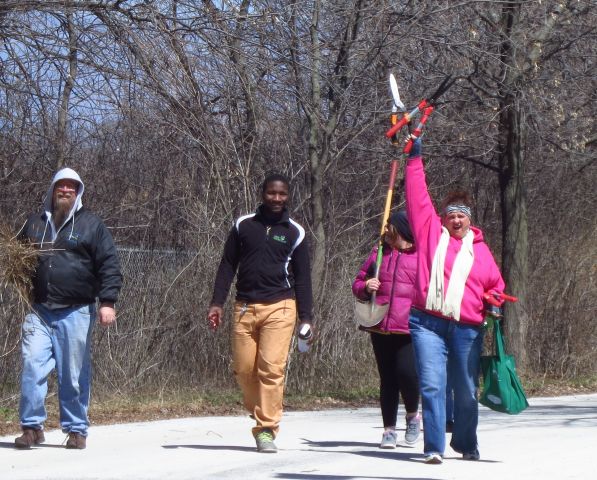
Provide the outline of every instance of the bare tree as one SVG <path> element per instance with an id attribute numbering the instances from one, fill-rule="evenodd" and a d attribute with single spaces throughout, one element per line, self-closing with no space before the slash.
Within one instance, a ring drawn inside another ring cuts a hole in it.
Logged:
<path id="1" fill-rule="evenodd" d="M 485 70 L 484 74 L 496 85 L 495 96 L 499 105 L 499 115 L 496 150 L 499 167 L 499 179 L 501 198 L 502 240 L 502 269 L 508 288 L 520 298 L 519 302 L 506 306 L 507 315 L 516 320 L 508 323 L 510 333 L 509 340 L 521 369 L 528 367 L 528 354 L 527 333 L 529 326 L 530 288 L 527 182 L 527 162 L 526 155 L 529 130 L 528 105 L 532 102 L 529 91 L 538 71 L 555 55 L 565 55 L 566 50 L 576 42 L 580 42 L 594 27 L 581 27 L 566 46 L 556 45 L 554 35 L 563 25 L 580 19 L 587 14 L 586 8 L 575 2 L 559 2 L 545 8 L 532 2 L 511 1 L 502 3 L 499 22 L 480 12 L 480 16 L 498 35 L 498 67 Z M 538 27 L 529 32 L 528 20 L 534 17 Z"/>
<path id="2" fill-rule="evenodd" d="M 429 183 L 434 199 L 460 183 L 476 196 L 475 218 L 502 264 L 509 291 L 522 299 L 507 312 L 508 334 L 520 365 L 548 374 L 580 374 L 595 363 L 594 292 L 595 134 L 593 124 L 596 84 L 594 57 L 595 8 L 591 1 L 540 2 L 336 1 L 235 0 L 231 1 L 0 1 L 0 185 L 0 210 L 17 228 L 29 211 L 39 203 L 56 162 L 68 163 L 89 178 L 87 200 L 106 220 L 121 247 L 128 277 L 123 295 L 119 327 L 97 338 L 100 387 L 125 393 L 145 385 L 229 385 L 227 339 L 210 337 L 201 320 L 224 238 L 233 218 L 256 207 L 258 184 L 268 170 L 280 170 L 292 177 L 293 212 L 310 231 L 320 340 L 311 357 L 292 358 L 289 386 L 310 390 L 370 386 L 375 371 L 369 347 L 352 325 L 351 281 L 378 234 L 389 163 L 400 152 L 385 139 L 389 113 L 388 70 L 396 72 L 407 107 L 435 89 L 448 72 L 460 79 L 443 98 L 428 124 L 423 146 Z M 0 358 L 2 372 L 14 372 L 17 329 L 11 322 Z M 400 183 L 396 185 L 395 205 L 402 204 Z M 2 316 L 12 315 L 3 303 Z"/>
<path id="3" fill-rule="evenodd" d="M 77 75 L 77 33 L 74 26 L 71 12 L 67 12 L 63 23 L 66 33 L 68 41 L 68 71 L 64 80 L 64 87 L 58 113 L 57 124 L 56 147 L 56 168 L 60 168 L 64 166 L 65 156 L 65 149 L 67 140 L 68 110 L 71 94 L 75 84 Z"/>

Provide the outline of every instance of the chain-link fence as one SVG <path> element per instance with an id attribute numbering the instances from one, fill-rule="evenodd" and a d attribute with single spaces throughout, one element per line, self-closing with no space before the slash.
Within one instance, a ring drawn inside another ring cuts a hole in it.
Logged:
<path id="1" fill-rule="evenodd" d="M 94 390 L 96 394 L 130 394 L 193 388 L 208 391 L 235 388 L 231 367 L 230 342 L 231 299 L 226 303 L 225 320 L 219 331 L 214 333 L 207 328 L 206 316 L 219 254 L 215 258 L 209 249 L 188 251 L 129 248 L 118 248 L 124 281 L 117 307 L 117 323 L 108 329 L 96 326 L 93 346 Z M 327 313 L 321 310 L 316 327 L 318 340 L 309 354 L 299 354 L 293 344 L 289 360 L 287 386 L 291 392 L 338 391 L 344 389 L 368 388 L 376 384 L 375 364 L 366 335 L 357 331 L 352 321 L 352 299 L 348 279 L 337 279 L 347 285 L 342 294 L 327 298 Z M 20 327 L 25 311 L 14 299 L 4 295 L 0 313 L 4 334 L 0 348 L 0 385 L 3 401 L 18 399 L 20 361 Z"/>

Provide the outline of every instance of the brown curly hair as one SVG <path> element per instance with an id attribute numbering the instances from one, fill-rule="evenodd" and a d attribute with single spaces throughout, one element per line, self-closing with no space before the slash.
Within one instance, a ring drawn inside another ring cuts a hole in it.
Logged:
<path id="1" fill-rule="evenodd" d="M 443 200 L 441 206 L 440 215 L 444 215 L 445 210 L 448 205 L 464 205 L 472 209 L 472 199 L 470 195 L 467 190 L 461 189 L 456 189 L 449 192 Z"/>

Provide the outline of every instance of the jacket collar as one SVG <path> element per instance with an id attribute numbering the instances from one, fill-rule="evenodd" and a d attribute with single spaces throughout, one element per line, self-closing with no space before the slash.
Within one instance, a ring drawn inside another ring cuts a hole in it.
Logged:
<path id="1" fill-rule="evenodd" d="M 288 210 L 286 206 L 280 215 L 272 215 L 268 212 L 263 204 L 260 204 L 257 208 L 255 217 L 263 223 L 272 224 L 289 223 L 289 215 Z"/>

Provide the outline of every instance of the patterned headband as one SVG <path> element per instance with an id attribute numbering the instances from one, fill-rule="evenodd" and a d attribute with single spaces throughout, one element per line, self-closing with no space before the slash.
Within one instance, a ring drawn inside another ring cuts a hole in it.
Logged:
<path id="1" fill-rule="evenodd" d="M 470 218 L 471 218 L 471 208 L 465 205 L 447 205 L 444 211 L 444 215 L 447 215 L 454 212 L 459 212 L 463 213 Z"/>

